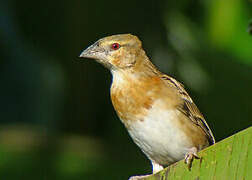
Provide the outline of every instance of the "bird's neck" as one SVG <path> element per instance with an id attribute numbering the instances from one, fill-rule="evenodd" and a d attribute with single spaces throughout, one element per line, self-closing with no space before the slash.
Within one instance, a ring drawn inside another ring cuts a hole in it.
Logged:
<path id="1" fill-rule="evenodd" d="M 125 76 L 129 78 L 132 77 L 136 80 L 142 79 L 145 78 L 150 78 L 159 74 L 161 74 L 160 73 L 152 63 L 146 55 L 144 51 L 143 51 L 137 56 L 136 61 L 136 62 L 133 66 L 126 68 L 116 69 L 111 71 L 114 78 L 115 78 L 118 76 Z"/>

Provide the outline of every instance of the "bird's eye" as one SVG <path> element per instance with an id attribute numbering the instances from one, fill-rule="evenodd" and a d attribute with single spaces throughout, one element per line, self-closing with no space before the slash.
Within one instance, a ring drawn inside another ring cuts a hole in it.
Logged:
<path id="1" fill-rule="evenodd" d="M 120 48 L 120 44 L 117 43 L 113 43 L 111 47 L 113 50 L 118 50 Z"/>

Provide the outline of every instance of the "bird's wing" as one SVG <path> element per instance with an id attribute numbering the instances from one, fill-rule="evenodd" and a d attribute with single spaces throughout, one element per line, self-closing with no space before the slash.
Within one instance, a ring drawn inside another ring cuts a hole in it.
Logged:
<path id="1" fill-rule="evenodd" d="M 179 105 L 178 109 L 184 114 L 188 117 L 189 117 L 191 121 L 202 128 L 206 134 L 210 144 L 214 144 L 215 143 L 215 139 L 211 130 L 208 125 L 203 116 L 189 95 L 184 88 L 182 84 L 175 80 L 175 79 L 164 74 L 162 74 L 161 78 L 164 80 L 176 89 L 177 89 L 182 98 L 183 102 L 182 100 L 183 103 Z"/>

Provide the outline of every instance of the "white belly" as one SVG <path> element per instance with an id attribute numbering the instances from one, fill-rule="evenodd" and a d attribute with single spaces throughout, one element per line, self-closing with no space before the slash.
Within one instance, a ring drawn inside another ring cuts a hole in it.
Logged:
<path id="1" fill-rule="evenodd" d="M 128 130 L 130 135 L 134 141 L 141 149 L 147 156 L 150 160 L 162 165 L 168 165 L 173 163 L 184 158 L 185 155 L 189 150 L 192 147 L 191 142 L 181 129 L 179 127 L 179 122 L 176 120 L 179 112 L 175 110 L 167 110 L 160 108 L 156 102 L 153 107 L 149 110 L 147 115 L 142 121 L 138 120 L 130 124 L 130 128 Z"/>

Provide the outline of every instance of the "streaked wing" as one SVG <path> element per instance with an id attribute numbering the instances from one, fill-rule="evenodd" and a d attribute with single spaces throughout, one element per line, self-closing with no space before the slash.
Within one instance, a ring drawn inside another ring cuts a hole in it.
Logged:
<path id="1" fill-rule="evenodd" d="M 208 125 L 203 116 L 191 98 L 185 90 L 182 84 L 175 80 L 175 79 L 164 74 L 162 74 L 161 78 L 178 90 L 183 100 L 183 103 L 178 107 L 181 112 L 190 118 L 191 121 L 202 128 L 206 134 L 210 145 L 215 143 L 215 139 L 211 130 Z"/>

